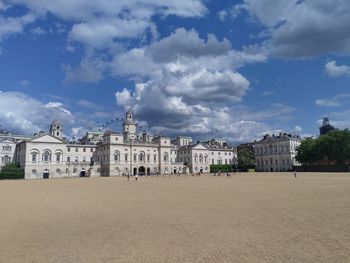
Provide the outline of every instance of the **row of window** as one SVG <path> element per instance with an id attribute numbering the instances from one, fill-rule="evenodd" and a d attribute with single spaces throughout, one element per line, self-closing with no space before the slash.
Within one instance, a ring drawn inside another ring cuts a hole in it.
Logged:
<path id="1" fill-rule="evenodd" d="M 258 166 L 261 165 L 263 166 L 265 164 L 266 166 L 271 165 L 278 165 L 278 163 L 279 163 L 277 159 L 273 160 L 274 159 L 266 160 L 265 161 L 261 159 L 262 160 L 257 159 L 256 161 Z M 282 159 L 281 161 L 280 159 L 280 164 L 285 165 L 285 164 L 290 165 L 291 160 L 289 159 Z"/>
<path id="2" fill-rule="evenodd" d="M 45 151 L 42 155 L 42 159 L 40 159 L 44 162 L 51 162 L 52 157 L 50 152 L 49 151 Z M 40 155 L 36 152 L 33 152 L 32 155 L 32 161 L 33 163 L 37 163 L 39 160 L 38 156 Z M 55 161 L 57 162 L 61 162 L 62 160 L 62 153 L 58 152 L 59 153 L 55 153 Z M 80 161 L 79 158 L 80 157 L 75 157 L 74 160 L 76 162 Z M 71 162 L 71 157 L 67 157 L 67 162 Z M 83 157 L 82 160 L 82 162 L 86 162 L 86 157 Z M 92 156 L 91 159 L 92 161 Z"/>
<path id="3" fill-rule="evenodd" d="M 70 152 L 71 152 L 71 148 L 73 147 L 67 147 L 67 151 Z M 86 152 L 87 150 L 88 149 L 84 147 L 82 148 L 83 152 Z M 79 152 L 79 148 L 77 147 L 75 147 L 75 152 Z M 93 152 L 94 150 L 94 148 L 90 148 L 90 152 Z"/>
<path id="4" fill-rule="evenodd" d="M 267 153 L 277 153 L 277 145 L 270 145 L 267 147 L 268 146 L 261 147 L 257 147 L 255 150 L 255 152 L 257 155 Z M 289 147 L 289 145 L 284 145 L 279 146 L 279 152 L 284 153 L 288 153 L 290 151 L 294 151 L 295 149 L 295 147 L 293 146 Z"/>
<path id="5" fill-rule="evenodd" d="M 7 152 L 12 150 L 12 146 L 6 145 L 2 147 L 2 151 L 7 151 Z"/>

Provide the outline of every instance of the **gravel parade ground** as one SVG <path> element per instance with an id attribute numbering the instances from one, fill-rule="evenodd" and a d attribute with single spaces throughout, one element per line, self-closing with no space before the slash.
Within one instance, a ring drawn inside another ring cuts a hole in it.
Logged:
<path id="1" fill-rule="evenodd" d="M 17 262 L 33 263 L 122 262 L 224 262 L 248 263 L 261 262 L 308 262 L 343 263 L 350 262 L 350 174 L 312 173 L 298 173 L 295 179 L 293 173 L 231 173 L 231 177 L 206 175 L 198 176 L 162 177 L 139 177 L 137 182 L 131 177 L 129 182 L 125 177 L 111 178 L 76 178 L 41 180 L 0 181 L 0 262 L 8 263 Z"/>

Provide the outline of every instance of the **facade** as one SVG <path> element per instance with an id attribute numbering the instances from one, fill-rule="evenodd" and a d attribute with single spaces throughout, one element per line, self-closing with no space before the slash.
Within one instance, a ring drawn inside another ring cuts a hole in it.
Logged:
<path id="1" fill-rule="evenodd" d="M 254 143 L 255 158 L 257 171 L 273 172 L 282 171 L 289 171 L 293 169 L 293 166 L 300 165 L 295 159 L 297 148 L 300 144 L 301 140 L 299 136 L 294 136 L 285 133 L 281 133 L 277 136 L 273 135 L 265 135 L 263 139 L 259 141 Z"/>
<path id="2" fill-rule="evenodd" d="M 1 133 L 0 136 L 0 168 L 6 164 L 14 162 L 14 155 L 16 147 L 16 144 L 21 141 L 30 139 L 30 137 L 15 135 L 13 135 L 9 133 Z"/>
<path id="3" fill-rule="evenodd" d="M 155 136 L 146 133 L 138 134 L 132 113 L 128 110 L 123 124 L 122 133 L 116 133 L 111 131 L 103 132 L 89 132 L 77 142 L 69 143 L 63 136 L 63 127 L 57 120 L 53 121 L 50 127 L 49 133 L 41 132 L 25 139 L 14 141 L 2 141 L 0 147 L 4 147 L 1 153 L 4 163 L 15 162 L 25 171 L 25 179 L 34 179 L 91 176 L 149 175 L 195 173 L 209 173 L 211 164 L 233 164 L 237 157 L 236 148 L 228 147 L 225 141 L 214 139 L 210 141 L 193 143 L 191 137 L 179 136 L 172 140 L 168 137 L 162 136 Z"/>

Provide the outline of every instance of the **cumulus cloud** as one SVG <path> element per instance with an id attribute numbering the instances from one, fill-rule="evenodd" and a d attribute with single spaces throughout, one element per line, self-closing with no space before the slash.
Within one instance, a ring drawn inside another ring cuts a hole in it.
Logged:
<path id="1" fill-rule="evenodd" d="M 78 83 L 96 83 L 104 78 L 104 73 L 107 68 L 107 63 L 100 58 L 89 52 L 82 60 L 77 67 L 73 67 L 69 64 L 67 65 L 63 64 L 62 67 L 65 73 L 65 77 L 64 82 L 65 84 Z"/>
<path id="2" fill-rule="evenodd" d="M 289 58 L 301 58 L 317 56 L 325 53 L 350 54 L 350 30 L 349 26 L 350 20 L 350 8 L 348 0 L 338 0 L 334 2 L 327 0 L 316 0 L 298 1 L 282 0 L 278 1 L 262 0 L 244 0 L 244 3 L 237 6 L 240 10 L 246 10 L 252 18 L 257 20 L 265 26 L 266 30 L 263 35 L 269 37 L 265 43 L 273 56 Z"/>
<path id="3" fill-rule="evenodd" d="M 22 93 L 16 92 L 0 92 L 0 122 L 4 128 L 13 132 L 25 134 L 31 134 L 40 130 L 47 130 L 47 128 L 53 119 L 59 119 L 62 123 L 71 124 L 74 120 L 74 116 L 69 110 L 65 108 L 63 104 L 59 102 L 54 102 L 44 103 Z M 12 106 L 16 104 L 16 108 Z"/>
<path id="4" fill-rule="evenodd" d="M 2 41 L 7 37 L 13 34 L 17 34 L 22 33 L 25 26 L 35 21 L 35 16 L 32 14 L 26 14 L 26 15 L 15 17 L 5 17 L 1 15 L 0 16 L 0 42 Z"/>
<path id="5" fill-rule="evenodd" d="M 265 62 L 266 54 L 256 46 L 246 47 L 240 51 L 232 49 L 230 42 L 225 39 L 220 41 L 213 35 L 208 35 L 206 39 L 202 39 L 195 30 L 187 30 L 180 28 L 171 35 L 144 47 L 132 49 L 115 55 L 112 65 L 112 73 L 116 76 L 125 76 L 135 81 L 135 90 L 124 89 L 115 93 L 117 104 L 125 109 L 131 108 L 139 119 L 145 121 L 155 129 L 168 134 L 178 134 L 203 135 L 217 129 L 229 140 L 242 141 L 250 139 L 259 131 L 263 133 L 270 128 L 263 121 L 279 114 L 287 114 L 294 110 L 285 105 L 275 105 L 272 109 L 257 113 L 233 107 L 241 101 L 249 89 L 249 81 L 236 70 L 248 63 Z"/>
<path id="6" fill-rule="evenodd" d="M 334 62 L 334 60 L 327 63 L 326 63 L 325 67 L 325 71 L 329 76 L 333 77 L 350 76 L 350 66 L 342 65 L 337 65 L 335 60 Z"/>

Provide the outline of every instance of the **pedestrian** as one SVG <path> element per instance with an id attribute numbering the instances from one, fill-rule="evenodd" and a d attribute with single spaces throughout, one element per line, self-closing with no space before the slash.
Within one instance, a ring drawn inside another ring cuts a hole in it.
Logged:
<path id="1" fill-rule="evenodd" d="M 136 182 L 138 178 L 138 174 L 136 174 L 135 176 L 135 180 Z"/>
<path id="2" fill-rule="evenodd" d="M 129 182 L 129 178 L 130 176 L 128 172 L 127 177 L 127 178 Z"/>
<path id="3" fill-rule="evenodd" d="M 297 178 L 296 171 L 295 169 L 294 172 L 294 177 Z"/>

